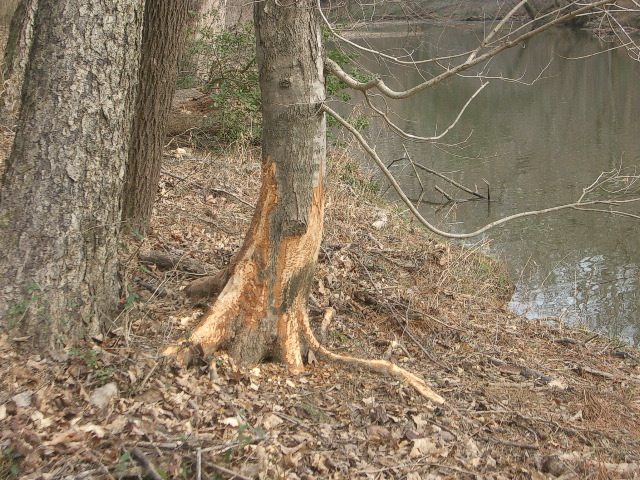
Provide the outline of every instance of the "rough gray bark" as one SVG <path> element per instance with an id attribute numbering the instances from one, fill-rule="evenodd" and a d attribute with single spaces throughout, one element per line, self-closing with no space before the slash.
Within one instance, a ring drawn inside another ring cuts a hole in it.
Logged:
<path id="1" fill-rule="evenodd" d="M 214 33 L 219 33 L 223 31 L 225 26 L 226 6 L 226 0 L 201 0 L 201 3 L 198 8 L 200 14 L 200 18 L 198 22 L 198 28 L 208 30 Z"/>
<path id="2" fill-rule="evenodd" d="M 21 89 L 23 84 L 25 72 L 33 39 L 34 23 L 39 0 L 22 0 L 18 4 L 11 21 L 10 29 L 5 50 L 1 78 L 4 83 L 4 91 L 0 99 L 0 123 L 13 127 L 17 120 L 17 113 L 19 109 Z"/>
<path id="3" fill-rule="evenodd" d="M 130 133 L 139 60 L 143 0 L 40 0 L 32 50 L 26 71 L 23 98 L 14 146 L 3 176 L 0 200 L 0 325 L 13 336 L 30 335 L 37 346 L 63 346 L 83 336 L 97 333 L 112 317 L 117 308 L 120 291 L 117 268 L 117 239 L 120 222 L 120 205 Z"/>
<path id="4" fill-rule="evenodd" d="M 132 130 L 132 138 L 128 158 L 123 201 L 123 218 L 130 229 L 138 228 L 144 232 L 151 216 L 159 179 L 165 137 L 180 60 L 184 45 L 190 10 L 193 6 L 195 0 L 146 0 L 141 59 L 135 115 Z"/>

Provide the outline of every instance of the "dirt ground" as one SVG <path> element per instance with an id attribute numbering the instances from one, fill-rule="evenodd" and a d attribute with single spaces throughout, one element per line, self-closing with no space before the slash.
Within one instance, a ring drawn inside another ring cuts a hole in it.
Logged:
<path id="1" fill-rule="evenodd" d="M 123 240 L 121 258 L 126 288 L 122 301 L 124 309 L 110 331 L 90 344 L 61 351 L 33 352 L 28 347 L 30 339 L 0 334 L 0 478 L 45 479 L 183 478 L 194 479 L 591 479 L 640 478 L 640 353 L 592 333 L 517 317 L 504 308 L 512 288 L 499 264 L 482 254 L 489 246 L 467 249 L 444 243 L 416 227 L 404 213 L 378 199 L 375 182 L 351 160 L 335 154 L 329 159 L 327 226 L 310 309 L 314 323 L 328 306 L 337 312 L 324 341 L 332 351 L 370 358 L 387 358 L 423 377 L 447 401 L 442 407 L 428 402 L 404 382 L 312 358 L 305 374 L 294 376 L 280 365 L 267 363 L 246 367 L 235 366 L 222 352 L 186 370 L 161 356 L 161 349 L 194 325 L 206 304 L 186 298 L 183 289 L 193 281 L 224 267 L 239 247 L 252 213 L 261 174 L 256 151 L 241 149 L 226 157 L 212 157 L 185 149 L 167 154 L 151 233 L 145 238 L 133 236 Z"/>

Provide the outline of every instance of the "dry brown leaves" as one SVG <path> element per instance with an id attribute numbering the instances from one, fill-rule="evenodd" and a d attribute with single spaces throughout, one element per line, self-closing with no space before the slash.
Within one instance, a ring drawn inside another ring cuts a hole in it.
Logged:
<path id="1" fill-rule="evenodd" d="M 181 291 L 201 275 L 178 264 L 166 270 L 138 262 L 139 252 L 153 250 L 199 263 L 207 274 L 225 266 L 239 247 L 253 210 L 235 197 L 254 203 L 261 172 L 254 152 L 240 152 L 227 158 L 199 157 L 187 150 L 166 158 L 160 192 L 150 236 L 127 239 L 120 255 L 129 292 L 122 299 L 125 309 L 112 330 L 89 345 L 61 352 L 31 352 L 24 340 L 0 336 L 0 478 L 51 479 L 124 478 L 154 478 L 365 479 L 603 479 L 640 477 L 640 353 L 587 333 L 516 317 L 502 307 L 508 292 L 501 271 L 480 254 L 433 239 L 367 191 L 368 177 L 345 158 L 331 158 L 326 231 L 310 309 L 317 324 L 324 308 L 332 307 L 337 314 L 326 330 L 325 345 L 333 351 L 371 358 L 387 358 L 422 376 L 448 403 L 437 409 L 400 381 L 317 361 L 302 375 L 294 376 L 278 365 L 266 364 L 240 369 L 222 353 L 184 371 L 159 355 L 165 344 L 194 325 L 204 305 L 191 305 Z"/>

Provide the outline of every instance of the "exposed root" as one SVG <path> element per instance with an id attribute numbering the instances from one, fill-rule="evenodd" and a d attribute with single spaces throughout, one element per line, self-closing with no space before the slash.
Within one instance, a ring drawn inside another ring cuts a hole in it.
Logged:
<path id="1" fill-rule="evenodd" d="M 445 403 L 445 399 L 436 393 L 420 378 L 414 374 L 386 360 L 371 360 L 342 355 L 331 352 L 321 345 L 317 339 L 309 323 L 307 314 L 301 320 L 299 325 L 306 340 L 308 341 L 311 348 L 320 352 L 331 360 L 345 364 L 364 368 L 379 373 L 389 375 L 402 377 L 421 394 L 428 399 L 434 402 L 441 404 Z"/>

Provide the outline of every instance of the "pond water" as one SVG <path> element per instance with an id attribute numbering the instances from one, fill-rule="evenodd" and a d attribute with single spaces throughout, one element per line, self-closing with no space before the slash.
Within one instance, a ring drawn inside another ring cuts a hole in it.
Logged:
<path id="1" fill-rule="evenodd" d="M 415 161 L 450 175 L 456 180 L 484 192 L 486 179 L 491 187 L 491 201 L 474 201 L 445 206 L 435 205 L 444 198 L 433 189 L 436 184 L 456 198 L 466 196 L 446 183 L 423 175 L 420 180 L 411 168 L 393 169 L 411 198 L 418 199 L 424 185 L 426 193 L 419 207 L 423 215 L 447 231 L 468 232 L 507 215 L 576 201 L 586 187 L 603 172 L 622 167 L 624 172 L 637 175 L 640 170 L 640 63 L 632 61 L 623 50 L 612 50 L 580 60 L 574 59 L 612 47 L 587 32 L 558 27 L 494 58 L 484 69 L 484 75 L 515 79 L 519 81 L 493 80 L 474 100 L 453 130 L 438 143 L 417 143 L 396 137 L 376 119 L 365 132 L 386 164 L 407 154 Z M 573 324 L 581 324 L 636 345 L 640 344 L 640 220 L 591 212 L 567 211 L 517 220 L 491 230 L 482 238 L 490 240 L 491 253 L 505 259 L 517 287 L 510 308 L 529 317 L 559 317 Z M 393 55 L 412 52 L 417 60 L 473 49 L 486 27 L 482 24 L 424 24 L 408 27 L 383 27 L 353 40 Z M 406 101 L 388 101 L 387 105 L 397 125 L 415 134 L 430 135 L 444 131 L 480 84 L 479 78 L 455 78 Z M 362 68 L 379 73 L 391 87 L 410 86 L 429 76 L 430 71 L 403 67 L 364 56 L 355 60 Z M 627 210 L 640 215 L 640 204 Z M 359 109 L 356 95 L 349 103 Z M 352 107 L 341 104 L 343 114 Z"/>

